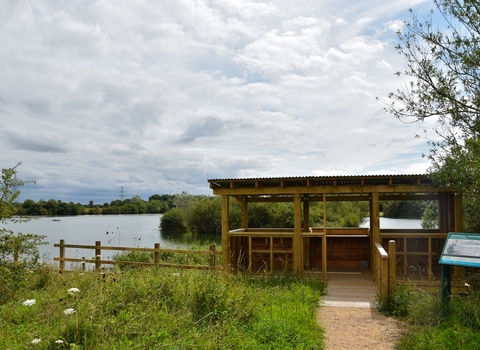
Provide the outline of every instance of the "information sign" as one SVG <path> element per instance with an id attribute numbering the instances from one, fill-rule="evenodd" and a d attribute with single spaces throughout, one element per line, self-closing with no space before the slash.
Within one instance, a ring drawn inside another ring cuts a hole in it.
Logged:
<path id="1" fill-rule="evenodd" d="M 440 264 L 449 265 L 471 267 L 480 267 L 480 234 L 470 233 L 462 233 L 453 232 L 449 233 L 442 252 L 439 262 Z"/>

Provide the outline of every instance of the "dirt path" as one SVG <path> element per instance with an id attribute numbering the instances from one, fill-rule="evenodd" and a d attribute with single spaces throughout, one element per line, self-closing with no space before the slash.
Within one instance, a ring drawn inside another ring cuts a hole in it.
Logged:
<path id="1" fill-rule="evenodd" d="M 404 330 L 400 322 L 385 316 L 373 308 L 359 307 L 321 306 L 318 315 L 319 322 L 325 331 L 325 341 L 327 350 L 351 350 L 369 349 L 381 350 L 394 349 L 395 345 L 404 334 Z"/>
<path id="2" fill-rule="evenodd" d="M 373 281 L 373 274 L 367 270 L 352 272 L 329 272 L 328 279 L 327 295 L 322 298 L 322 303 L 317 317 L 320 325 L 325 329 L 326 350 L 351 350 L 369 349 L 381 350 L 394 349 L 395 345 L 405 333 L 401 323 L 380 313 L 376 308 L 376 297 L 377 289 Z"/>

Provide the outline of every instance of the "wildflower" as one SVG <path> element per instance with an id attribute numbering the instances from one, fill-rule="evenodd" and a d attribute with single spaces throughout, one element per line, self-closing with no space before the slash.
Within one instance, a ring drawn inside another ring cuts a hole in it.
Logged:
<path id="1" fill-rule="evenodd" d="M 29 300 L 25 300 L 23 303 L 24 306 L 31 306 L 35 304 L 36 302 L 36 300 L 34 299 L 27 299 Z"/>
<path id="2" fill-rule="evenodd" d="M 68 288 L 68 293 L 71 294 L 78 293 L 81 291 L 77 288 L 70 288 L 69 290 Z"/>
<path id="3" fill-rule="evenodd" d="M 62 344 L 65 342 L 63 340 L 59 339 L 60 340 L 56 340 L 55 343 L 58 344 Z"/>
<path id="4" fill-rule="evenodd" d="M 33 339 L 31 342 L 31 344 L 37 344 L 41 342 L 41 338 L 35 338 L 37 339 Z"/>
<path id="5" fill-rule="evenodd" d="M 72 308 L 68 308 L 64 310 L 64 314 L 67 315 L 73 314 L 77 311 L 76 310 Z"/>

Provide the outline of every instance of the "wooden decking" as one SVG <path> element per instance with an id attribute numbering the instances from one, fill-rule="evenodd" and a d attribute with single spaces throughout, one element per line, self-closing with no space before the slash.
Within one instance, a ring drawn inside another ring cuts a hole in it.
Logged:
<path id="1" fill-rule="evenodd" d="M 374 282 L 372 271 L 365 269 L 360 270 L 340 271 L 327 271 L 327 278 L 328 283 L 327 288 L 327 295 L 322 298 L 322 306 L 349 307 L 375 308 L 377 304 L 377 297 L 378 289 Z"/>

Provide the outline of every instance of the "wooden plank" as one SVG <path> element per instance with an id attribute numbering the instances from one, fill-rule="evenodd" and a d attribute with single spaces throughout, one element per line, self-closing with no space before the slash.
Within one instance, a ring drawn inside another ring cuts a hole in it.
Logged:
<path id="1" fill-rule="evenodd" d="M 248 250 L 249 262 L 248 269 L 249 273 L 252 273 L 253 264 L 253 260 L 252 243 L 252 238 L 250 235 L 248 238 Z"/>
<path id="2" fill-rule="evenodd" d="M 388 264 L 389 262 L 388 271 L 388 279 L 389 283 L 388 290 L 388 294 L 392 294 L 394 290 L 396 285 L 396 243 L 394 240 L 390 240 L 389 243 L 389 253 Z"/>
<path id="3" fill-rule="evenodd" d="M 303 254 L 302 239 L 301 235 L 302 231 L 301 205 L 301 195 L 297 192 L 294 196 L 294 230 L 293 245 L 294 255 L 293 264 L 294 272 L 301 275 L 303 270 Z"/>
<path id="4" fill-rule="evenodd" d="M 230 249 L 228 236 L 229 228 L 229 195 L 222 195 L 222 264 L 225 273 L 229 273 L 229 265 Z"/>
<path id="5" fill-rule="evenodd" d="M 274 268 L 273 263 L 273 238 L 271 235 L 270 240 L 270 273 L 273 274 L 273 266 Z"/>
<path id="6" fill-rule="evenodd" d="M 323 220 L 324 228 L 323 226 L 322 247 L 322 275 L 323 281 L 327 281 L 327 212 L 327 208 L 326 193 L 323 193 Z"/>
<path id="7" fill-rule="evenodd" d="M 321 194 L 325 193 L 332 194 L 356 194 L 379 193 L 437 193 L 439 189 L 429 185 L 415 185 L 389 186 L 385 185 L 373 186 L 327 186 L 309 187 L 303 186 L 279 187 L 266 187 L 244 188 L 213 188 L 213 194 L 218 195 L 284 195 L 288 194 L 292 195 L 297 194 Z"/>

